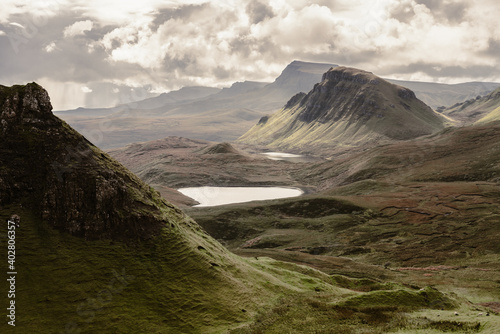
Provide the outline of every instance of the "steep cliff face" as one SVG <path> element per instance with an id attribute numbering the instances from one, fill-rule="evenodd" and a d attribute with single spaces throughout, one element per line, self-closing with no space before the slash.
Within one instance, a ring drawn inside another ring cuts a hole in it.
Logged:
<path id="1" fill-rule="evenodd" d="M 184 215 L 176 208 L 161 198 L 156 191 L 143 183 L 139 179 L 51 113 L 52 108 L 48 94 L 43 88 L 35 83 L 24 86 L 0 87 L 1 132 L 0 137 L 0 206 L 19 202 L 25 207 L 31 208 L 42 218 L 56 228 L 87 239 L 147 239 L 158 234 L 163 227 L 169 227 L 185 219 Z"/>
<path id="2" fill-rule="evenodd" d="M 308 94 L 299 94 L 293 97 L 282 110 L 273 115 L 265 122 L 261 122 L 239 139 L 244 142 L 255 144 L 265 144 L 285 149 L 322 148 L 337 146 L 357 146 L 369 143 L 398 140 L 407 140 L 438 131 L 444 127 L 444 118 L 416 98 L 415 94 L 409 89 L 394 85 L 368 72 L 351 68 L 338 67 L 331 69 L 323 75 L 322 81 L 316 85 Z"/>

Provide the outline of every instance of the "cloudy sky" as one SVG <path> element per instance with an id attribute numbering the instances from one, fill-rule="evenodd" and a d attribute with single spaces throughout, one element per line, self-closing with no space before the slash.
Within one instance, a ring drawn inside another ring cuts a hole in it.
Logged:
<path id="1" fill-rule="evenodd" d="M 164 0 L 3 0 L 0 15 L 0 84 L 7 85 L 36 81 L 48 89 L 56 110 L 85 106 L 90 107 L 109 106 L 192 85 L 224 87 L 238 80 L 273 81 L 292 60 L 333 63 L 361 68 L 385 77 L 413 80 L 453 83 L 469 81 L 500 81 L 500 3 L 495 0 L 284 0 L 211 0 L 168 1 Z"/>

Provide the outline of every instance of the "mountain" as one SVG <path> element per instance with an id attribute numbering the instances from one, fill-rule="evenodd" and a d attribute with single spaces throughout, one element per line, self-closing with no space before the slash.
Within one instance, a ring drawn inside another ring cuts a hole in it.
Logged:
<path id="1" fill-rule="evenodd" d="M 270 333 L 322 331 L 342 328 L 350 332 L 361 329 L 365 332 L 399 329 L 399 325 L 388 322 L 395 317 L 409 322 L 409 313 L 424 310 L 434 317 L 442 310 L 449 311 L 459 306 L 459 302 L 433 288 L 399 283 L 380 284 L 376 279 L 357 279 L 339 275 L 331 276 L 312 268 L 273 260 L 266 257 L 242 258 L 231 253 L 206 233 L 199 225 L 118 163 L 52 114 L 52 107 L 47 92 L 35 82 L 24 86 L 0 87 L 0 217 L 5 223 L 0 225 L 0 236 L 5 240 L 9 236 L 9 261 L 3 261 L 1 268 L 8 276 L 0 285 L 4 294 L 1 301 L 8 306 L 8 320 L 1 325 L 2 332 L 37 333 Z M 235 154 L 235 150 L 223 144 L 202 154 L 209 156 Z M 346 204 L 342 212 L 349 212 L 359 207 Z M 459 322 L 460 328 L 472 326 L 467 322 Z M 349 316 L 350 324 L 344 324 L 345 313 Z M 379 314 L 384 314 L 386 320 L 380 321 Z M 431 320 L 424 325 L 439 323 Z"/>
<path id="2" fill-rule="evenodd" d="M 463 101 L 475 98 L 478 96 L 486 95 L 490 93 L 494 90 L 500 87 L 500 83 L 478 82 L 471 82 L 456 84 L 449 84 L 425 82 L 395 80 L 391 79 L 386 79 L 387 81 L 410 89 L 415 92 L 416 96 L 425 103 L 434 109 L 442 107 L 448 107 Z"/>
<path id="3" fill-rule="evenodd" d="M 222 89 L 203 87 L 186 87 L 179 90 L 141 101 L 125 104 L 112 108 L 79 109 L 55 112 L 57 115 L 65 120 L 78 131 L 84 134 L 95 144 L 104 149 L 123 147 L 132 143 L 149 141 L 171 136 L 177 136 L 195 139 L 222 142 L 235 140 L 246 132 L 262 117 L 281 108 L 291 97 L 300 92 L 308 92 L 321 80 L 322 74 L 329 70 L 335 64 L 292 61 L 272 83 L 247 81 L 234 83 L 231 87 Z M 451 85 L 417 82 L 398 82 L 413 89 L 418 98 L 435 108 L 460 102 L 469 97 L 488 93 L 500 84 L 471 83 Z"/>
<path id="4" fill-rule="evenodd" d="M 80 108 L 75 110 L 61 111 L 55 113 L 65 120 L 78 131 L 83 133 L 95 144 L 104 149 L 122 147 L 135 142 L 143 142 L 171 136 L 178 136 L 196 139 L 221 142 L 235 140 L 243 134 L 259 119 L 267 113 L 277 110 L 292 96 L 301 91 L 309 91 L 322 75 L 332 65 L 293 61 L 273 83 L 252 82 L 248 81 L 235 83 L 230 87 L 221 90 L 203 87 L 189 87 L 142 101 L 118 106 L 113 108 L 95 109 Z"/>
<path id="5" fill-rule="evenodd" d="M 1 267 L 4 272 L 16 271 L 14 283 L 3 280 L 0 287 L 4 291 L 18 287 L 13 298 L 2 300 L 7 305 L 15 305 L 16 315 L 9 311 L 20 333 L 148 333 L 157 332 L 180 333 L 220 333 L 252 323 L 260 310 L 272 307 L 283 294 L 315 295 L 316 291 L 353 296 L 353 292 L 344 291 L 328 282 L 328 276 L 310 269 L 312 276 L 300 273 L 303 269 L 294 266 L 284 269 L 280 263 L 267 259 L 243 259 L 232 254 L 204 232 L 199 225 L 117 162 L 51 113 L 52 106 L 47 92 L 34 82 L 23 86 L 0 87 L 0 219 L 5 222 L 0 228 L 0 236 L 15 236 L 15 258 L 7 269 L 7 260 Z M 7 230 L 8 220 L 13 222 Z"/>
<path id="6" fill-rule="evenodd" d="M 287 100 L 292 96 L 300 92 L 306 92 L 313 88 L 314 85 L 319 82 L 323 74 L 331 68 L 339 65 L 324 63 L 315 63 L 299 61 L 294 61 L 288 65 L 274 82 L 265 87 L 266 89 L 274 92 Z"/>
<path id="7" fill-rule="evenodd" d="M 485 96 L 474 98 L 461 103 L 458 103 L 442 111 L 442 113 L 460 122 L 465 125 L 468 125 L 474 123 L 485 123 L 497 120 L 500 120 L 500 88 Z"/>
<path id="8" fill-rule="evenodd" d="M 178 90 L 167 93 L 163 93 L 156 97 L 151 98 L 132 103 L 127 105 L 127 106 L 131 108 L 142 109 L 154 109 L 166 105 L 171 104 L 182 103 L 206 97 L 217 93 L 221 91 L 221 89 L 211 87 L 193 86 L 187 86 L 189 87 L 184 87 Z"/>
<path id="9" fill-rule="evenodd" d="M 228 88 L 224 88 L 218 93 L 213 97 L 220 98 L 230 98 L 236 96 L 240 94 L 244 94 L 252 91 L 257 90 L 269 84 L 265 82 L 243 81 L 245 82 L 236 82 Z"/>
<path id="10" fill-rule="evenodd" d="M 359 146 L 398 140 L 406 140 L 433 133 L 443 128 L 445 124 L 445 119 L 419 100 L 411 90 L 390 83 L 368 72 L 351 68 L 337 67 L 331 69 L 323 75 L 322 81 L 307 94 L 301 92 L 290 99 L 283 109 L 269 117 L 264 117 L 251 129 L 238 140 L 243 143 L 257 145 L 264 145 L 284 150 L 301 150 L 328 149 L 343 150 Z"/>

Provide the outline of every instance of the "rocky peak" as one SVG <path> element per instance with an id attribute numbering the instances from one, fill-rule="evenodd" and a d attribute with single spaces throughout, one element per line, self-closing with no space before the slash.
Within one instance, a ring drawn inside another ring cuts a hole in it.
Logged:
<path id="1" fill-rule="evenodd" d="M 53 116 L 52 112 L 52 107 L 49 96 L 46 90 L 36 83 L 30 83 L 26 85 L 17 85 L 10 87 L 0 86 L 0 117 L 1 121 L 2 135 L 6 135 L 10 131 L 17 125 L 24 123 L 37 123 L 50 121 Z"/>
<path id="2" fill-rule="evenodd" d="M 486 96 L 486 97 L 488 100 L 495 99 L 500 99 L 500 88 L 497 89 Z"/>
<path id="3" fill-rule="evenodd" d="M 55 116 L 51 112 L 52 107 L 47 92 L 37 84 L 33 83 L 24 86 L 0 87 L 0 110 L 2 129 L 0 136 L 0 206 L 9 205 L 20 205 L 31 210 L 55 228 L 88 239 L 101 239 L 106 238 L 126 240 L 148 239 L 159 234 L 163 227 L 172 227 L 180 221 L 186 220 L 184 215 L 176 208 L 161 198 L 159 194 Z"/>
<path id="4" fill-rule="evenodd" d="M 286 104 L 284 107 L 285 108 L 291 108 L 302 101 L 307 94 L 303 92 L 300 92 L 292 97 Z"/>
<path id="5" fill-rule="evenodd" d="M 357 83 L 361 85 L 369 83 L 375 85 L 379 83 L 381 79 L 380 79 L 372 73 L 366 71 L 353 68 L 343 67 L 345 66 L 339 66 L 331 69 L 322 75 L 322 81 L 328 81 L 334 83 L 334 84 L 347 81 Z"/>
<path id="6" fill-rule="evenodd" d="M 394 85 L 375 75 L 373 73 L 353 68 L 343 67 L 330 68 L 331 69 L 323 75 L 323 80 L 314 86 L 313 90 L 302 99 L 300 104 L 305 105 L 305 109 L 300 113 L 300 120 L 307 122 L 311 122 L 318 119 L 323 122 L 330 121 L 337 121 L 342 118 L 349 117 L 351 121 L 360 121 L 364 122 L 374 116 L 381 118 L 387 113 L 383 111 L 395 104 L 388 102 L 397 100 L 397 104 L 407 109 L 409 104 L 398 100 L 416 100 L 415 94 L 410 90 L 406 88 Z"/>
<path id="7" fill-rule="evenodd" d="M 305 91 L 309 91 L 318 80 L 322 74 L 330 68 L 337 66 L 333 64 L 315 63 L 311 63 L 299 61 L 292 61 L 282 72 L 279 77 L 275 80 L 274 84 L 278 86 L 293 86 L 296 92 Z"/>

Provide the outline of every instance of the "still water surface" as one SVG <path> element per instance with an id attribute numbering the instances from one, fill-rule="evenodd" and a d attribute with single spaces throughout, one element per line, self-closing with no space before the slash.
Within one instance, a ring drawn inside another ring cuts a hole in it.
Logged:
<path id="1" fill-rule="evenodd" d="M 181 188 L 177 191 L 201 203 L 195 207 L 203 207 L 246 202 L 257 200 L 265 200 L 295 197 L 302 195 L 303 191 L 297 188 L 277 187 L 212 187 L 207 186 L 203 187 L 197 187 Z"/>
<path id="2" fill-rule="evenodd" d="M 278 152 L 267 152 L 265 153 L 260 153 L 263 155 L 272 160 L 277 160 L 293 162 L 295 163 L 308 162 L 316 161 L 321 159 L 310 156 L 304 155 L 300 155 L 288 153 Z"/>

